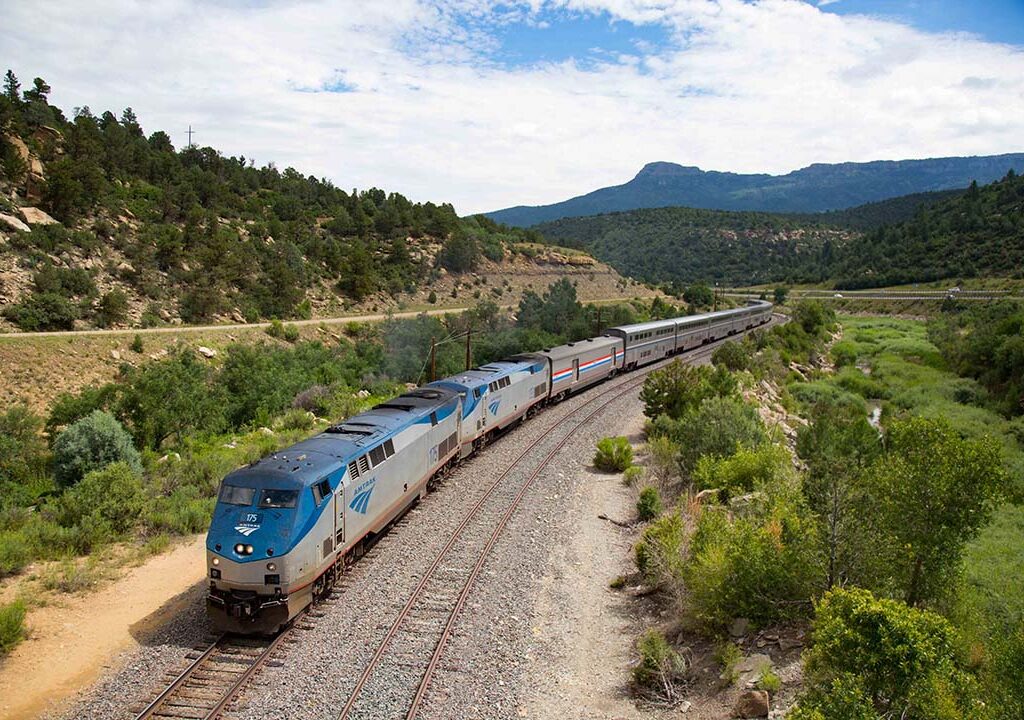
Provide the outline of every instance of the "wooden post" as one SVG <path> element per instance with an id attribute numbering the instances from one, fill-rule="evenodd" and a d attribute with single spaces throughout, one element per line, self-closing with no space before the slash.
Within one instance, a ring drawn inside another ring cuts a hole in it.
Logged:
<path id="1" fill-rule="evenodd" d="M 432 335 L 431 342 L 430 365 L 430 382 L 433 382 L 436 378 L 436 346 L 435 339 Z"/>
<path id="2" fill-rule="evenodd" d="M 465 355 L 466 371 L 470 370 L 472 366 L 472 360 L 471 337 L 472 329 L 469 327 L 466 334 L 466 348 Z"/>
<path id="3" fill-rule="evenodd" d="M 602 316 L 602 307 L 597 305 L 597 324 L 595 336 L 601 336 Z"/>

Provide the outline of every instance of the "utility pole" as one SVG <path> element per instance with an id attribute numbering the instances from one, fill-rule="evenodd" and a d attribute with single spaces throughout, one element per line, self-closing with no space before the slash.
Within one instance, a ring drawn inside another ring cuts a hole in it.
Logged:
<path id="1" fill-rule="evenodd" d="M 713 297 L 713 311 L 717 311 L 718 297 L 718 282 L 716 282 Z"/>
<path id="2" fill-rule="evenodd" d="M 188 137 L 188 148 L 192 148 L 193 146 L 192 139 L 193 131 L 191 127 L 191 125 L 189 125 L 187 133 Z"/>
<path id="3" fill-rule="evenodd" d="M 432 335 L 431 342 L 430 367 L 430 382 L 433 382 L 436 378 L 436 346 L 435 339 Z"/>
<path id="4" fill-rule="evenodd" d="M 472 330 L 471 326 L 467 329 L 466 338 L 466 348 L 465 355 L 466 371 L 470 370 L 472 366 L 472 360 L 471 337 Z"/>
<path id="5" fill-rule="evenodd" d="M 596 331 L 595 335 L 601 335 L 602 321 L 602 307 L 598 305 L 597 310 L 597 322 Z"/>

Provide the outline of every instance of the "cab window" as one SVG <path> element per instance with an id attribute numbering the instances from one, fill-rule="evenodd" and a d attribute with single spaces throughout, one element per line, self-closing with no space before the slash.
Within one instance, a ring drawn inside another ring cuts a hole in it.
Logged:
<path id="1" fill-rule="evenodd" d="M 290 490 L 264 489 L 261 493 L 259 503 L 259 507 L 264 508 L 295 508 L 297 499 L 297 491 Z"/>
<path id="2" fill-rule="evenodd" d="M 224 484 L 221 488 L 219 496 L 219 502 L 227 504 L 243 506 L 248 506 L 252 504 L 255 494 L 255 489 Z"/>

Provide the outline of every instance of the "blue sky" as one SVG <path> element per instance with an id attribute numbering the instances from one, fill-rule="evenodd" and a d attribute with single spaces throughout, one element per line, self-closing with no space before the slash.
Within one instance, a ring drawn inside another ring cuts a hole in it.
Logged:
<path id="1" fill-rule="evenodd" d="M 0 52 L 24 83 L 41 76 L 53 87 L 51 100 L 67 110 L 87 105 L 97 112 L 133 107 L 146 131 L 166 130 L 179 146 L 191 124 L 199 141 L 224 152 L 330 179 L 343 188 L 379 186 L 421 201 L 451 202 L 462 213 L 549 202 L 627 181 L 647 162 L 665 161 L 722 171 L 782 173 L 817 163 L 1024 152 L 1024 0 L 832 0 L 504 0 L 148 0 L 144 3 L 115 0 L 6 2 Z"/>

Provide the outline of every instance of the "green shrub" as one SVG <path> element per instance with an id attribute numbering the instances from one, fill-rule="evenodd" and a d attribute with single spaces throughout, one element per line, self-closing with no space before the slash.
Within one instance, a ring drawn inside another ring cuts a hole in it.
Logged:
<path id="1" fill-rule="evenodd" d="M 143 488 L 136 469 L 124 462 L 115 462 L 99 470 L 92 471 L 64 494 L 60 500 L 66 525 L 76 524 L 83 527 L 87 520 L 99 527 L 106 526 L 115 534 L 123 534 L 134 526 L 139 518 L 145 499 Z"/>
<path id="2" fill-rule="evenodd" d="M 634 466 L 627 467 L 623 474 L 623 483 L 628 486 L 633 486 L 644 476 L 645 472 L 643 467 L 634 465 Z"/>
<path id="3" fill-rule="evenodd" d="M 637 641 L 639 661 L 632 671 L 632 681 L 637 688 L 652 691 L 663 697 L 670 698 L 674 696 L 674 686 L 677 681 L 685 676 L 687 668 L 683 658 L 672 648 L 662 633 L 650 628 Z"/>
<path id="4" fill-rule="evenodd" d="M 276 425 L 284 430 L 310 430 L 315 424 L 314 419 L 308 411 L 298 409 L 294 409 L 288 411 L 278 419 Z"/>
<path id="5" fill-rule="evenodd" d="M 638 518 L 641 521 L 646 522 L 652 520 L 661 514 L 662 510 L 662 503 L 660 495 L 656 487 L 648 486 L 641 491 L 636 505 Z"/>
<path id="6" fill-rule="evenodd" d="M 30 560 L 29 548 L 21 535 L 15 532 L 5 532 L 0 535 L 0 577 L 18 573 L 27 565 Z"/>
<path id="7" fill-rule="evenodd" d="M 1017 623 L 1016 629 L 1007 633 L 996 641 L 992 661 L 983 673 L 986 698 L 993 710 L 994 720 L 1019 720 L 1024 717 L 1024 619 Z"/>
<path id="8" fill-rule="evenodd" d="M 283 329 L 283 339 L 288 342 L 293 344 L 299 340 L 300 336 L 300 330 L 295 324 L 286 324 Z"/>
<path id="9" fill-rule="evenodd" d="M 773 444 L 767 443 L 753 449 L 739 448 L 731 457 L 723 458 L 707 455 L 700 458 L 693 472 L 693 480 L 697 487 L 703 489 L 717 488 L 723 490 L 731 497 L 755 491 L 770 493 L 782 488 L 792 476 L 790 455 L 783 447 Z"/>
<path id="10" fill-rule="evenodd" d="M 753 448 L 765 442 L 768 436 L 755 408 L 738 400 L 722 397 L 713 397 L 703 401 L 696 411 L 688 414 L 669 429 L 670 437 L 680 447 L 679 463 L 684 472 L 692 472 L 701 456 L 727 457 L 733 455 L 739 447 Z"/>
<path id="11" fill-rule="evenodd" d="M 112 415 L 100 410 L 95 410 L 87 416 L 75 422 L 58 435 L 53 446 L 54 470 L 57 481 L 65 487 L 76 484 L 89 472 L 103 468 L 112 463 L 123 462 L 136 474 L 140 474 L 142 469 L 140 455 L 132 443 L 131 436 Z"/>
<path id="12" fill-rule="evenodd" d="M 778 675 L 773 671 L 768 664 L 762 668 L 756 683 L 757 688 L 767 692 L 774 696 L 781 688 L 782 682 Z"/>
<path id="13" fill-rule="evenodd" d="M 21 329 L 27 331 L 49 331 L 72 330 L 79 315 L 76 305 L 67 298 L 55 293 L 34 293 L 16 304 L 4 309 L 4 316 Z"/>
<path id="14" fill-rule="evenodd" d="M 91 590 L 110 577 L 111 572 L 94 559 L 89 559 L 79 563 L 73 559 L 67 559 L 46 569 L 42 574 L 40 578 L 42 586 L 46 589 L 63 593 L 76 593 Z"/>
<path id="15" fill-rule="evenodd" d="M 598 469 L 609 472 L 624 472 L 632 463 L 633 453 L 632 448 L 627 438 L 619 436 L 620 437 L 603 438 L 597 444 L 597 449 L 593 463 Z"/>
<path id="16" fill-rule="evenodd" d="M 743 517 L 731 521 L 723 511 L 702 510 L 689 546 L 689 556 L 683 568 L 683 577 L 688 591 L 686 601 L 693 616 L 712 629 L 724 629 L 735 617 L 744 617 L 761 626 L 778 621 L 802 616 L 810 612 L 810 599 L 819 581 L 814 525 L 802 520 L 796 511 L 779 502 L 763 518 Z"/>
<path id="17" fill-rule="evenodd" d="M 727 370 L 734 371 L 740 371 L 748 369 L 751 359 L 751 354 L 747 347 L 743 343 L 732 341 L 727 341 L 717 348 L 712 355 L 712 363 L 715 365 L 723 365 Z"/>
<path id="18" fill-rule="evenodd" d="M 803 712 L 818 710 L 825 717 L 863 717 L 859 712 L 866 704 L 878 715 L 920 720 L 966 720 L 984 715 L 972 677 L 961 668 L 956 651 L 958 640 L 955 631 L 948 621 L 933 612 L 911 608 L 901 602 L 875 598 L 869 591 L 854 588 L 832 590 L 817 604 L 813 632 L 813 643 L 805 655 L 805 690 L 800 702 Z M 836 703 L 853 709 L 853 715 L 837 715 L 829 708 Z"/>
<path id="19" fill-rule="evenodd" d="M 180 535 L 188 535 L 204 531 L 208 527 L 216 499 L 211 495 L 203 497 L 195 486 L 176 488 L 169 496 L 157 498 L 150 504 L 144 522 L 147 528 L 157 532 L 168 532 Z"/>
<path id="20" fill-rule="evenodd" d="M 24 622 L 26 614 L 26 607 L 23 601 L 18 600 L 0 606 L 0 656 L 6 655 L 19 643 L 25 638 Z"/>
<path id="21" fill-rule="evenodd" d="M 435 291 L 431 290 L 426 301 L 430 304 L 436 304 L 437 300 L 437 296 Z"/>
<path id="22" fill-rule="evenodd" d="M 133 352 L 140 354 L 144 351 L 144 343 L 141 335 L 137 333 L 134 337 L 130 347 Z"/>
<path id="23" fill-rule="evenodd" d="M 283 323 L 278 319 L 273 319 L 270 324 L 266 329 L 266 334 L 276 339 L 283 339 L 285 331 Z"/>
<path id="24" fill-rule="evenodd" d="M 102 328 L 106 328 L 123 323 L 127 320 L 129 307 L 127 295 L 121 289 L 114 289 L 102 296 L 95 312 L 95 323 Z"/>
<path id="25" fill-rule="evenodd" d="M 737 667 L 743 658 L 743 653 L 733 642 L 725 641 L 716 646 L 713 657 L 721 669 L 720 676 L 730 685 L 734 684 L 739 677 L 739 673 Z"/>
<path id="26" fill-rule="evenodd" d="M 685 541 L 685 527 L 681 515 L 677 511 L 662 516 L 650 524 L 644 531 L 634 550 L 637 567 L 648 582 L 658 585 L 674 584 L 680 579 L 684 562 L 683 553 Z"/>
<path id="27" fill-rule="evenodd" d="M 699 407 L 701 403 L 709 398 L 734 396 L 738 389 L 738 382 L 730 372 L 720 365 L 714 367 L 683 364 L 680 360 L 675 360 L 663 368 L 652 372 L 645 381 L 640 396 L 645 405 L 645 416 L 654 419 L 664 414 L 673 419 L 679 419 Z"/>
<path id="28" fill-rule="evenodd" d="M 45 492 L 52 483 L 47 472 L 49 453 L 40 431 L 43 421 L 25 405 L 16 405 L 0 413 L 0 508 L 31 504 L 41 492 Z"/>
<path id="29" fill-rule="evenodd" d="M 849 675 L 834 678 L 805 691 L 801 696 L 799 702 L 786 716 L 786 720 L 879 720 L 880 717 L 858 678 Z"/>

